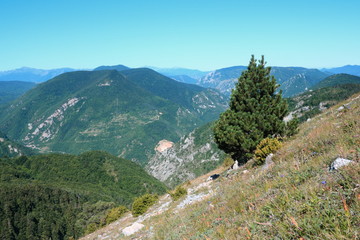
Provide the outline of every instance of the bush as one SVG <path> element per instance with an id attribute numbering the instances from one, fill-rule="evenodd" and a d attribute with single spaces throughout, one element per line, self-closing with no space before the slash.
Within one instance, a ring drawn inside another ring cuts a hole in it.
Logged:
<path id="1" fill-rule="evenodd" d="M 229 156 L 229 155 L 225 157 L 223 164 L 224 167 L 227 168 L 233 165 L 234 164 L 234 160 L 230 157 L 232 156 Z"/>
<path id="2" fill-rule="evenodd" d="M 153 194 L 145 194 L 135 199 L 132 205 L 132 213 L 135 217 L 140 215 L 144 213 L 148 210 L 148 208 L 154 204 L 158 201 L 158 196 Z"/>
<path id="3" fill-rule="evenodd" d="M 254 160 L 255 158 L 254 164 L 256 165 L 260 165 L 264 163 L 266 158 L 270 153 L 274 153 L 277 150 L 282 146 L 282 143 L 277 139 L 279 138 L 265 138 L 258 144 L 255 151 L 255 155 Z"/>
<path id="4" fill-rule="evenodd" d="M 123 214 L 127 212 L 129 210 L 124 206 L 120 206 L 115 208 L 110 209 L 110 210 L 107 214 L 105 218 L 106 225 L 107 224 L 109 224 L 120 218 Z"/>
<path id="5" fill-rule="evenodd" d="M 178 199 L 187 194 L 187 190 L 183 187 L 181 186 L 179 186 L 175 188 L 175 190 L 169 192 L 170 195 L 174 201 L 178 200 Z"/>

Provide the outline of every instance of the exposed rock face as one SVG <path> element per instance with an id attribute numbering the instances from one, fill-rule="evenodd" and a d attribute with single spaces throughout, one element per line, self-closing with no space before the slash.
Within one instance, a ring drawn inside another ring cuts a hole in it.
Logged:
<path id="1" fill-rule="evenodd" d="M 213 139 L 211 128 L 211 123 L 195 130 L 188 135 L 182 137 L 180 141 L 165 149 L 165 147 L 170 146 L 169 142 L 165 140 L 159 142 L 156 154 L 152 156 L 146 168 L 146 171 L 169 186 L 172 187 L 178 184 L 194 178 L 210 171 L 220 165 L 225 155 L 223 152 L 218 149 Z M 165 146 L 162 149 L 161 146 Z"/>
<path id="2" fill-rule="evenodd" d="M 161 153 L 170 148 L 174 145 L 174 143 L 170 141 L 164 139 L 164 140 L 159 141 L 159 142 L 156 147 L 155 150 Z"/>

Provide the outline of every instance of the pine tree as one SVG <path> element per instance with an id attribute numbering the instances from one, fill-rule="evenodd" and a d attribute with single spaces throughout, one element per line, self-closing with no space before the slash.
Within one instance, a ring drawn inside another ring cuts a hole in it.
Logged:
<path id="1" fill-rule="evenodd" d="M 233 159 L 237 160 L 243 164 L 251 158 L 257 145 L 262 139 L 276 135 L 283 135 L 285 132 L 285 124 L 283 120 L 288 111 L 287 103 L 281 96 L 282 92 L 276 93 L 277 85 L 274 77 L 270 75 L 271 67 L 265 67 L 264 55 L 258 62 L 252 55 L 248 68 L 241 74 L 235 87 L 232 92 L 229 107 L 224 113 L 222 113 L 219 119 L 215 124 L 214 131 L 215 140 L 220 149 L 231 155 Z"/>

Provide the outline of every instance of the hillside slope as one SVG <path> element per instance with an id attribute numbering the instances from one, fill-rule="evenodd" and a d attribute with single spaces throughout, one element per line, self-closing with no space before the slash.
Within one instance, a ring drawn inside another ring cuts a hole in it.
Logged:
<path id="1" fill-rule="evenodd" d="M 324 79 L 311 88 L 313 89 L 317 89 L 326 87 L 330 87 L 345 84 L 360 84 L 360 77 L 348 74 L 334 74 Z"/>
<path id="2" fill-rule="evenodd" d="M 360 122 L 358 117 L 360 113 L 360 97 L 359 93 L 348 100 L 329 109 L 309 122 L 303 123 L 300 127 L 300 132 L 294 137 L 285 141 L 284 145 L 266 165 L 256 168 L 251 167 L 250 163 L 235 171 L 224 171 L 219 178 L 214 181 L 205 181 L 206 177 L 214 172 L 183 185 L 188 189 L 188 195 L 177 201 L 172 201 L 168 195 L 161 197 L 159 203 L 142 216 L 135 218 L 127 215 L 112 224 L 85 237 L 82 239 L 329 239 L 358 239 L 360 235 L 358 227 L 360 222 L 357 214 L 360 210 L 359 194 L 360 164 Z M 329 166 L 338 157 L 347 158 L 353 162 L 349 165 L 330 172 Z M 348 108 L 339 109 L 342 104 Z"/>
<path id="3" fill-rule="evenodd" d="M 0 239 L 68 239 L 72 237 L 79 238 L 90 224 L 100 224 L 109 209 L 121 204 L 129 207 L 134 197 L 150 192 L 161 194 L 165 192 L 164 185 L 149 175 L 139 166 L 133 162 L 115 157 L 107 153 L 92 151 L 77 156 L 73 155 L 57 154 L 40 155 L 29 157 L 22 157 L 11 159 L 0 159 Z"/>
<path id="4" fill-rule="evenodd" d="M 23 94 L 27 91 L 35 86 L 35 83 L 30 82 L 10 81 L 0 81 L 0 105 L 10 102 L 14 100 Z"/>
<path id="5" fill-rule="evenodd" d="M 14 102 L 0 117 L 0 130 L 4 131 L 9 137 L 25 144 L 26 146 L 39 149 L 44 152 L 51 151 L 57 151 L 71 153 L 79 153 L 90 150 L 104 150 L 113 154 L 144 163 L 146 163 L 148 156 L 154 154 L 154 148 L 159 141 L 165 139 L 176 142 L 183 135 L 197 127 L 217 118 L 226 107 L 225 99 L 216 91 L 202 88 L 198 86 L 180 83 L 168 78 L 148 69 L 133 69 L 120 72 L 114 70 L 94 71 L 83 71 L 66 73 L 39 85 Z"/>
<path id="6" fill-rule="evenodd" d="M 3 157 L 14 157 L 26 155 L 31 155 L 35 154 L 35 151 L 29 148 L 25 147 L 20 144 L 16 143 L 15 142 L 10 140 L 6 135 L 1 132 L 0 133 L 0 158 Z"/>
<path id="7" fill-rule="evenodd" d="M 222 164 L 226 154 L 223 151 L 219 150 L 213 138 L 212 127 L 213 123 L 212 122 L 200 127 L 188 134 L 184 136 L 170 148 L 163 151 L 157 151 L 155 155 L 151 157 L 145 168 L 147 172 L 169 186 L 173 187 L 184 182 L 195 178 L 209 172 Z"/>
<path id="8" fill-rule="evenodd" d="M 311 118 L 339 102 L 344 100 L 348 98 L 352 95 L 360 91 L 360 84 L 341 84 L 333 86 L 321 88 L 313 90 L 308 91 L 292 98 L 287 99 L 288 101 L 290 113 L 286 118 L 288 120 L 296 115 L 302 123 L 304 121 Z"/>

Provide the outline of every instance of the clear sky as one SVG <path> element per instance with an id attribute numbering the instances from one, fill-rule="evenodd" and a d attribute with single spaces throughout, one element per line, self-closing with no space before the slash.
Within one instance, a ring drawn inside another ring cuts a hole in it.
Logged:
<path id="1" fill-rule="evenodd" d="M 131 67 L 149 66 L 166 67 L 180 67 L 209 70 L 238 65 L 247 65 L 252 53 L 258 58 L 263 55 L 270 66 L 332 67 L 354 64 L 360 65 L 360 0 L 290 0 L 278 1 L 258 0 L 254 1 L 230 0 L 48 0 L 0 0 L 0 70 L 9 70 L 25 66 L 45 69 L 65 67 L 80 68 L 93 68 L 100 65 L 112 65 L 121 64 Z"/>

